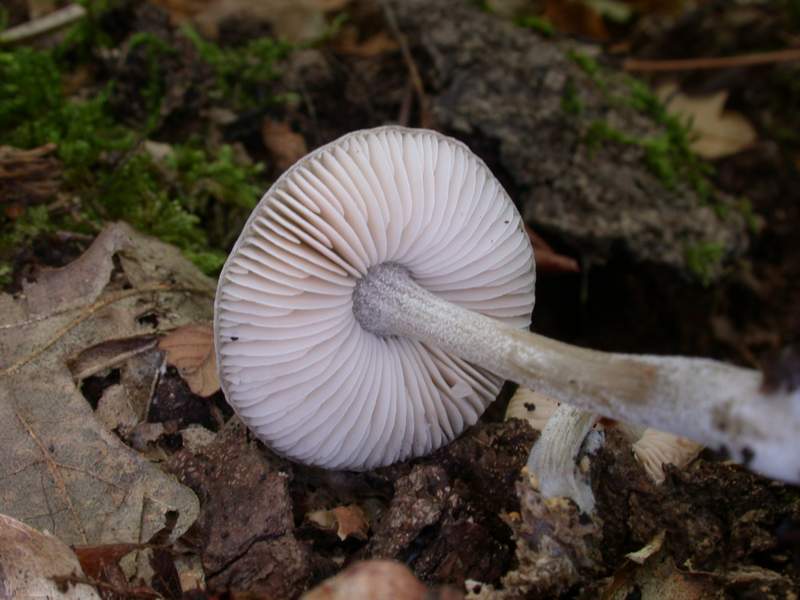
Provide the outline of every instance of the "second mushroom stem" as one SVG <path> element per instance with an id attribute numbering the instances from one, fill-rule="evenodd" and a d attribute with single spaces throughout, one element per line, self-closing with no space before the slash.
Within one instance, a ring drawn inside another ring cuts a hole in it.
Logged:
<path id="1" fill-rule="evenodd" d="M 724 453 L 763 474 L 795 483 L 800 482 L 800 392 L 767 395 L 761 389 L 761 373 L 708 359 L 667 356 L 617 354 L 590 350 L 559 342 L 534 333 L 514 329 L 494 319 L 452 304 L 415 283 L 407 269 L 395 264 L 386 263 L 372 268 L 357 286 L 354 295 L 354 314 L 364 329 L 379 335 L 402 335 L 433 345 L 508 379 L 534 389 L 564 403 L 610 418 L 677 433 Z"/>

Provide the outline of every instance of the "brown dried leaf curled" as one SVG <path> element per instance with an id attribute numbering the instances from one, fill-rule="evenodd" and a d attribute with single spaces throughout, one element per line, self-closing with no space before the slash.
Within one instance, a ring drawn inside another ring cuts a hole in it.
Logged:
<path id="1" fill-rule="evenodd" d="M 275 121 L 267 118 L 262 122 L 262 142 L 273 158 L 277 170 L 284 171 L 291 167 L 295 162 L 308 153 L 307 145 L 303 136 L 293 131 L 288 123 Z"/>
<path id="2" fill-rule="evenodd" d="M 216 365 L 213 340 L 213 331 L 211 326 L 207 324 L 193 324 L 177 328 L 161 339 L 159 343 L 159 348 L 166 353 L 166 359 L 169 364 L 177 368 L 181 376 L 189 386 L 192 392 L 200 396 L 206 397 L 210 396 L 220 389 Z"/>
<path id="3" fill-rule="evenodd" d="M 336 530 L 338 537 L 343 541 L 350 537 L 366 540 L 369 528 L 369 523 L 366 515 L 361 507 L 355 504 L 339 506 L 331 510 L 318 510 L 307 514 L 306 518 L 311 522 L 325 530 Z"/>

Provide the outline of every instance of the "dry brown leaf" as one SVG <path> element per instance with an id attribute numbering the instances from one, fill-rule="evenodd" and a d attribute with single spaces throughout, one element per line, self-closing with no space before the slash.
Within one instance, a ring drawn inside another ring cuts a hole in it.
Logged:
<path id="1" fill-rule="evenodd" d="M 610 37 L 601 15 L 586 3 L 573 0 L 546 0 L 543 16 L 560 32 L 587 37 L 600 41 L 605 41 Z"/>
<path id="2" fill-rule="evenodd" d="M 609 584 L 601 596 L 602 600 L 624 600 L 636 593 L 639 597 L 655 600 L 711 600 L 719 597 L 719 588 L 705 576 L 689 572 L 685 573 L 679 570 L 667 552 L 663 548 L 648 556 L 641 565 L 629 563 L 618 570 L 612 577 Z"/>
<path id="3" fill-rule="evenodd" d="M 657 94 L 666 104 L 667 110 L 671 113 L 690 120 L 692 130 L 695 136 L 691 143 L 692 150 L 704 158 L 715 159 L 734 154 L 752 145 L 757 139 L 756 131 L 746 118 L 740 114 L 724 108 L 729 93 L 724 90 L 712 94 L 700 96 L 688 96 L 679 91 L 673 82 L 658 87 Z"/>
<path id="4" fill-rule="evenodd" d="M 181 376 L 189 386 L 192 392 L 200 396 L 207 397 L 213 394 L 220 389 L 216 365 L 216 357 L 214 351 L 213 330 L 210 324 L 195 324 L 184 326 L 174 330 L 159 341 L 159 348 L 166 353 L 166 359 L 169 364 L 177 368 Z"/>
<path id="5" fill-rule="evenodd" d="M 63 310 L 90 303 L 99 297 L 109 280 L 113 267 L 112 256 L 131 243 L 127 228 L 113 226 L 105 229 L 79 258 L 63 268 L 45 269 L 38 273 L 34 282 L 23 281 L 23 289 L 28 310 L 31 315 L 41 315 L 51 313 L 57 309 Z"/>
<path id="6" fill-rule="evenodd" d="M 187 322 L 210 318 L 214 285 L 171 246 L 137 233 L 124 224 L 110 226 L 76 262 L 36 282 L 40 287 L 31 297 L 0 294 L 0 480 L 0 511 L 36 527 L 49 530 L 68 543 L 88 544 L 146 539 L 163 527 L 167 514 L 175 510 L 179 515 L 176 536 L 186 531 L 198 515 L 199 503 L 195 494 L 130 449 L 98 421 L 67 365 L 87 348 L 97 348 L 112 340 L 129 339 L 160 331 L 137 317 L 148 310 L 157 318 L 158 328 L 172 329 Z M 112 279 L 113 255 L 120 257 L 121 271 Z M 134 363 L 152 355 L 153 351 L 132 356 Z M 85 290 L 84 296 L 68 292 L 69 287 Z M 142 384 L 146 394 L 151 385 Z"/>
<path id="7" fill-rule="evenodd" d="M 278 170 L 282 172 L 289 168 L 299 159 L 309 153 L 304 137 L 293 131 L 288 123 L 280 122 L 265 118 L 262 124 L 262 141 L 272 157 Z"/>
<path id="8" fill-rule="evenodd" d="M 51 578 L 61 576 L 82 576 L 81 566 L 74 552 L 65 544 L 56 537 L 38 531 L 10 517 L 0 514 L 0 598 L 47 598 L 53 600 L 97 600 L 101 598 L 93 588 L 85 584 L 63 587 L 54 582 Z"/>
<path id="9" fill-rule="evenodd" d="M 539 235 L 535 232 L 526 224 L 525 228 L 533 247 L 537 273 L 550 273 L 579 272 L 580 268 L 577 261 L 571 257 L 558 253 Z"/>
<path id="10" fill-rule="evenodd" d="M 365 39 L 359 40 L 359 31 L 355 26 L 344 27 L 340 35 L 333 41 L 332 46 L 335 51 L 342 54 L 367 58 L 376 56 L 386 52 L 391 52 L 399 50 L 399 44 L 385 31 L 380 31 Z"/>
<path id="11" fill-rule="evenodd" d="M 365 513 L 358 505 L 352 504 L 351 505 L 336 507 L 332 511 L 336 518 L 337 522 L 337 535 L 342 540 L 352 537 L 363 540 L 367 539 L 367 534 L 369 526 Z"/>
<path id="12" fill-rule="evenodd" d="M 307 520 L 325 530 L 332 530 L 336 529 L 338 537 L 343 541 L 349 537 L 365 540 L 369 529 L 369 524 L 366 515 L 361 507 L 355 504 L 340 506 L 330 510 L 320 510 L 309 512 L 306 516 Z"/>

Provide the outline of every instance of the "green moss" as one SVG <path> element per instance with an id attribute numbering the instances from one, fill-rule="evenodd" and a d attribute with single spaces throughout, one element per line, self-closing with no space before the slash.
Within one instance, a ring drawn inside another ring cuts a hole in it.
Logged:
<path id="1" fill-rule="evenodd" d="M 618 130 L 609 125 L 606 121 L 596 120 L 590 123 L 584 138 L 584 142 L 590 149 L 594 150 L 601 146 L 605 142 L 617 143 L 627 145 L 637 145 L 637 140 Z"/>
<path id="2" fill-rule="evenodd" d="M 604 142 L 608 142 L 641 147 L 644 151 L 644 161 L 647 167 L 662 183 L 667 189 L 676 189 L 681 182 L 685 183 L 696 192 L 702 201 L 713 203 L 713 188 L 708 178 L 713 174 L 713 168 L 694 153 L 690 146 L 691 139 L 689 127 L 676 117 L 668 113 L 665 107 L 645 83 L 632 78 L 628 78 L 629 95 L 616 99 L 615 102 L 626 104 L 647 116 L 663 128 L 663 132 L 652 137 L 638 139 L 615 129 L 603 121 L 595 120 L 589 124 L 584 141 L 591 149 L 595 149 Z"/>
<path id="3" fill-rule="evenodd" d="M 159 37 L 147 32 L 137 32 L 130 36 L 128 43 L 129 52 L 133 51 L 138 47 L 144 47 L 148 74 L 147 82 L 141 94 L 145 102 L 147 117 L 147 121 L 144 127 L 148 132 L 156 126 L 160 119 L 160 109 L 166 90 L 166 86 L 161 67 L 161 62 L 165 56 L 175 54 L 176 50 Z"/>
<path id="4" fill-rule="evenodd" d="M 561 108 L 566 114 L 576 116 L 582 113 L 583 109 L 583 105 L 580 98 L 576 87 L 572 81 L 568 80 L 564 88 L 561 101 Z"/>
<path id="5" fill-rule="evenodd" d="M 288 43 L 264 37 L 253 40 L 240 47 L 222 47 L 201 37 L 196 31 L 187 26 L 182 29 L 183 34 L 193 43 L 200 55 L 214 70 L 216 77 L 214 93 L 218 98 L 224 98 L 236 108 L 242 110 L 263 106 L 267 102 L 273 101 L 275 97 L 265 96 L 266 85 L 279 75 L 275 67 L 276 61 L 286 56 L 293 47 Z"/>
<path id="6" fill-rule="evenodd" d="M 578 50 L 570 49 L 567 54 L 568 58 L 574 62 L 579 67 L 589 76 L 596 80 L 599 78 L 601 70 L 599 63 L 592 57 Z"/>
<path id="7" fill-rule="evenodd" d="M 130 47 L 146 47 L 150 76 L 144 92 L 149 114 L 146 123 L 130 127 L 116 121 L 109 102 L 111 82 L 91 100 L 67 98 L 62 91 L 60 57 L 68 55 L 60 50 L 46 52 L 24 48 L 0 51 L 0 143 L 25 149 L 55 142 L 63 171 L 62 192 L 81 201 L 78 219 L 66 214 L 55 216 L 42 206 L 27 206 L 21 218 L 13 219 L 0 215 L 0 282 L 7 284 L 14 250 L 40 234 L 56 228 L 83 231 L 97 231 L 105 221 L 120 219 L 181 248 L 205 273 L 216 274 L 225 259 L 224 240 L 212 237 L 207 217 L 231 212 L 242 216 L 254 206 L 266 185 L 260 165 L 241 164 L 230 146 L 217 147 L 210 154 L 200 138 L 172 146 L 172 152 L 158 163 L 143 149 L 142 140 L 154 133 L 165 85 L 158 63 L 162 56 L 173 51 L 161 39 L 148 34 L 134 34 L 130 39 Z M 219 90 L 227 104 L 246 103 L 245 92 L 275 76 L 272 62 L 283 50 L 274 41 L 262 38 L 235 52 L 211 50 L 221 82 Z M 224 64 L 224 58 L 235 56 L 234 64 Z M 234 81 L 238 69 L 240 81 Z"/>
<path id="8" fill-rule="evenodd" d="M 685 252 L 685 259 L 687 267 L 698 279 L 702 285 L 707 286 L 711 283 L 718 272 L 724 255 L 724 249 L 721 244 L 713 242 L 704 242 L 686 247 Z"/>
<path id="9" fill-rule="evenodd" d="M 517 25 L 524 28 L 530 29 L 546 37 L 552 37 L 555 33 L 555 29 L 551 22 L 543 17 L 532 15 L 517 17 L 513 22 Z"/>

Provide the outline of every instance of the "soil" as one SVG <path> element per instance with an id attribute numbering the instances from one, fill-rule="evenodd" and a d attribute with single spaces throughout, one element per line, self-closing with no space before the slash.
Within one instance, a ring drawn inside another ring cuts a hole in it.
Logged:
<path id="1" fill-rule="evenodd" d="M 366 3 L 351 6 L 351 21 L 361 27 L 380 27 L 405 37 L 426 94 L 415 98 L 409 65 L 398 50 L 356 57 L 325 45 L 292 53 L 276 88 L 300 92 L 302 102 L 237 116 L 220 129 L 224 141 L 242 144 L 252 158 L 266 162 L 270 178 L 278 174 L 259 137 L 262 116 L 288 123 L 312 148 L 352 130 L 403 120 L 412 127 L 426 124 L 461 137 L 493 168 L 532 226 L 558 250 L 579 260 L 582 272 L 540 276 L 533 329 L 563 340 L 616 351 L 702 355 L 760 368 L 796 386 L 797 367 L 780 351 L 800 341 L 800 208 L 800 142 L 774 136 L 775 124 L 800 131 L 800 116 L 785 111 L 797 91 L 779 83 L 799 74 L 795 65 L 715 74 L 716 83 L 685 77 L 685 86 L 727 86 L 734 107 L 759 126 L 759 142 L 752 148 L 716 162 L 712 181 L 721 198 L 748 197 L 762 224 L 755 230 L 713 220 L 687 187 L 668 191 L 632 156 L 607 151 L 593 157 L 578 148 L 578 129 L 564 129 L 563 116 L 552 106 L 568 81 L 591 85 L 561 47 L 463 2 L 442 2 L 437 11 L 455 13 L 459 31 L 436 31 L 437 13 L 423 14 L 420 2 L 387 2 L 395 12 L 397 32 L 385 25 L 383 13 Z M 425 584 L 456 595 L 466 586 L 476 596 L 496 590 L 500 597 L 583 598 L 612 597 L 610 588 L 629 589 L 628 598 L 644 597 L 627 556 L 665 532 L 662 551 L 673 571 L 728 598 L 790 598 L 800 587 L 800 490 L 757 476 L 706 451 L 684 471 L 669 467 L 663 485 L 651 484 L 623 437 L 611 428 L 590 466 L 598 513 L 589 521 L 571 506 L 546 506 L 531 496 L 519 473 L 538 434 L 520 420 L 502 421 L 503 410 L 493 407 L 477 426 L 432 456 L 366 473 L 333 473 L 293 464 L 271 453 L 240 425 L 220 394 L 200 399 L 171 367 L 159 377 L 145 421 L 164 424 L 144 444 L 159 448 L 164 467 L 199 496 L 201 516 L 173 551 L 199 555 L 209 593 L 194 592 L 193 599 L 239 590 L 260 598 L 292 598 L 361 559 L 388 558 L 406 563 Z M 779 11 L 765 9 L 765 25 L 747 37 L 708 8 L 654 28 L 644 21 L 632 40 L 631 53 L 662 58 L 742 53 L 797 32 Z M 171 125 L 170 142 L 195 129 L 192 119 L 210 108 L 207 70 L 189 47 L 164 65 L 175 85 L 161 117 Z M 51 235 L 18 252 L 12 293 L 41 267 L 66 265 L 88 246 L 89 238 Z M 712 237 L 727 245 L 728 260 L 709 286 L 688 275 L 677 242 L 687 236 Z M 145 111 L 138 91 L 147 73 L 133 52 L 111 69 L 120 119 L 136 121 Z M 536 553 L 547 550 L 538 524 L 548 514 L 566 560 L 553 567 L 552 577 L 531 582 L 516 578 Z M 518 59 L 515 76 L 537 69 L 543 85 L 534 101 L 492 74 L 477 57 L 502 65 Z M 122 39 L 139 30 L 179 40 L 165 13 L 150 6 L 129 12 L 131 29 L 117 34 Z M 359 506 L 362 533 L 348 535 L 310 520 L 312 512 Z M 121 381 L 118 369 L 85 379 L 81 390 L 95 409 L 104 389 Z M 598 168 L 639 178 L 635 194 L 615 183 L 601 190 L 589 175 Z M 616 216 L 602 213 L 612 199 L 617 213 L 648 215 L 657 207 L 657 222 L 622 229 Z M 264 29 L 234 19 L 221 29 L 222 40 L 261 35 Z M 207 444 L 189 443 L 183 433 L 190 424 L 211 432 Z M 534 66 L 522 64 L 531 48 L 539 49 Z M 625 113 L 632 129 L 650 126 Z M 586 92 L 593 111 L 608 110 Z M 565 205 L 577 211 L 565 217 L 558 210 Z"/>

